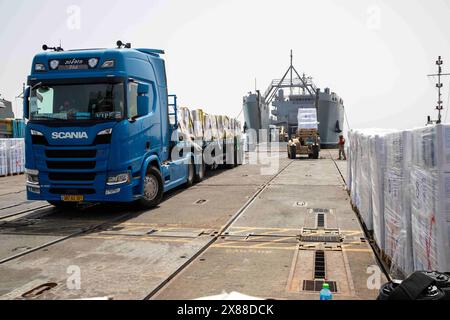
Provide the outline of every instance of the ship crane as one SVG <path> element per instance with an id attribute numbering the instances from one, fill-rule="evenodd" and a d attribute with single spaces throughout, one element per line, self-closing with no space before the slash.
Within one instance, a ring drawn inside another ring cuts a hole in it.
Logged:
<path id="1" fill-rule="evenodd" d="M 293 53 L 291 49 L 290 61 L 290 65 L 289 67 L 281 79 L 274 79 L 269 86 L 263 96 L 265 104 L 270 104 L 278 90 L 284 88 L 289 88 L 292 94 L 294 88 L 298 88 L 302 90 L 305 94 L 307 91 L 310 96 L 316 96 L 317 88 L 313 82 L 311 77 L 306 77 L 304 73 L 301 77 L 293 65 Z"/>

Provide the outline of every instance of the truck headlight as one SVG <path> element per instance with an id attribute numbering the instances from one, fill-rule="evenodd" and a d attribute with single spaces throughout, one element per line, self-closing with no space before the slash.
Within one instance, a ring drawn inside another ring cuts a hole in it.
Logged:
<path id="1" fill-rule="evenodd" d="M 116 185 L 127 183 L 130 181 L 130 177 L 129 173 L 120 173 L 122 174 L 112 175 L 114 176 L 109 176 L 107 180 L 107 185 L 111 186 Z"/>
<path id="2" fill-rule="evenodd" d="M 37 185 L 39 184 L 39 171 L 37 170 L 26 169 L 25 171 L 27 180 L 27 184 L 36 186 Z"/>
<path id="3" fill-rule="evenodd" d="M 36 136 L 43 136 L 43 133 L 40 132 L 35 130 L 32 130 L 30 131 L 31 135 Z"/>
<path id="4" fill-rule="evenodd" d="M 107 60 L 102 64 L 101 68 L 103 69 L 108 68 L 113 68 L 115 65 L 115 61 L 113 60 Z"/>
<path id="5" fill-rule="evenodd" d="M 112 128 L 108 128 L 110 129 L 106 129 L 101 131 L 97 134 L 97 136 L 104 135 L 108 135 L 112 134 Z"/>
<path id="6" fill-rule="evenodd" d="M 35 71 L 40 71 L 38 72 L 46 71 L 46 68 L 44 64 L 40 63 L 36 63 L 35 66 Z"/>

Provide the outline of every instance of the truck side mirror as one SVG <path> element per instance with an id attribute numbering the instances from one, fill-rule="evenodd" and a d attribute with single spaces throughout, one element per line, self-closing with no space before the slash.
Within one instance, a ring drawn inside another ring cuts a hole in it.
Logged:
<path id="1" fill-rule="evenodd" d="M 23 97 L 23 118 L 25 119 L 29 119 L 29 103 L 30 91 L 30 87 L 27 87 L 24 92 Z"/>

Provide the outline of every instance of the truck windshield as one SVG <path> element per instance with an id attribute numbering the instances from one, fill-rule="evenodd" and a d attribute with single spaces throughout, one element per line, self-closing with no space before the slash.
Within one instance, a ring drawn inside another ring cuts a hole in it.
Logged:
<path id="1" fill-rule="evenodd" d="M 42 121 L 49 120 L 118 120 L 123 119 L 124 111 L 124 86 L 122 82 L 115 84 L 85 84 L 63 85 L 41 85 L 31 91 L 30 100 L 30 120 L 38 120 Z"/>

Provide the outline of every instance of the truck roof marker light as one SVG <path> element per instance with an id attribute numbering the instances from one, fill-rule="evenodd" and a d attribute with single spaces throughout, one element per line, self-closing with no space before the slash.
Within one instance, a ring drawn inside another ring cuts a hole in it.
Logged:
<path id="1" fill-rule="evenodd" d="M 46 71 L 45 65 L 42 63 L 36 63 L 35 66 L 35 71 L 40 72 Z"/>
<path id="2" fill-rule="evenodd" d="M 105 60 L 101 66 L 102 69 L 109 68 L 113 68 L 115 65 L 115 61 L 113 60 L 106 60 L 106 62 Z"/>
<path id="3" fill-rule="evenodd" d="M 31 135 L 36 136 L 43 136 L 43 133 L 40 132 L 35 130 L 32 130 L 30 131 Z"/>
<path id="4" fill-rule="evenodd" d="M 50 67 L 52 70 L 56 70 L 59 66 L 59 60 L 51 60 L 50 63 Z"/>
<path id="5" fill-rule="evenodd" d="M 95 68 L 98 64 L 99 60 L 96 58 L 92 58 L 88 60 L 88 64 L 90 68 Z"/>

